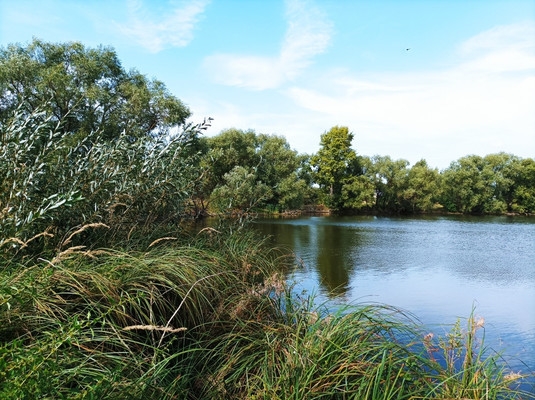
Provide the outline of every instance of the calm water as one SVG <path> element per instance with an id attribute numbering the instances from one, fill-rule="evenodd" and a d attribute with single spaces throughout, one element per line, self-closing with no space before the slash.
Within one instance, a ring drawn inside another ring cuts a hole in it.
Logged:
<path id="1" fill-rule="evenodd" d="M 271 235 L 277 244 L 290 247 L 304 264 L 290 274 L 289 280 L 296 282 L 296 290 L 316 294 L 319 301 L 330 299 L 337 303 L 379 302 L 395 306 L 411 312 L 431 331 L 443 335 L 459 317 L 466 319 L 475 306 L 475 315 L 485 318 L 485 343 L 494 350 L 507 353 L 507 362 L 514 371 L 535 372 L 535 218 L 509 217 L 452 217 L 396 218 L 365 216 L 361 217 L 306 217 L 295 219 L 269 219 L 257 221 L 256 225 L 263 233 Z"/>

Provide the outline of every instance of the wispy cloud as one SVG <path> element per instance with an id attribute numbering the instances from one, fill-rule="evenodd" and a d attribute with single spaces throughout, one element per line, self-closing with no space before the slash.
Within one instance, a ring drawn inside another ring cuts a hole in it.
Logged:
<path id="1" fill-rule="evenodd" d="M 310 2 L 305 0 L 286 0 L 286 17 L 288 25 L 279 54 L 270 57 L 257 55 L 217 54 L 210 56 L 205 59 L 204 65 L 216 82 L 227 85 L 244 87 L 255 90 L 261 90 L 278 87 L 285 82 L 294 78 L 312 63 L 314 57 L 324 51 L 329 44 L 332 30 L 331 24 L 320 10 Z"/>
<path id="2" fill-rule="evenodd" d="M 511 47 L 519 49 L 524 48 L 533 48 L 535 44 L 535 25 L 531 20 L 526 22 L 508 25 L 500 25 L 476 35 L 462 43 L 460 47 L 461 51 L 466 54 L 470 54 L 475 52 L 488 50 L 493 51 L 512 48 Z"/>
<path id="3" fill-rule="evenodd" d="M 213 79 L 218 83 L 230 86 L 235 86 L 244 87 L 256 90 L 262 90 L 279 86 L 284 80 L 284 72 L 282 67 L 278 58 L 274 57 L 269 57 L 222 54 L 217 54 L 207 57 L 204 61 L 204 67 L 208 70 Z"/>
<path id="4" fill-rule="evenodd" d="M 472 70 L 480 72 L 496 73 L 518 71 L 526 71 L 535 69 L 535 23 L 531 22 L 526 22 L 510 25 L 498 26 L 477 35 L 464 42 L 460 47 L 460 53 L 469 59 L 461 66 L 466 70 Z"/>
<path id="5" fill-rule="evenodd" d="M 290 79 L 311 63 L 314 56 L 323 52 L 329 44 L 331 37 L 331 25 L 320 10 L 307 2 L 299 0 L 287 1 L 286 12 L 286 17 L 288 21 L 288 28 L 286 32 L 279 59 L 281 66 L 287 70 L 287 75 Z"/>
<path id="6" fill-rule="evenodd" d="M 181 2 L 169 2 L 173 10 L 155 15 L 149 8 L 153 5 L 145 6 L 141 0 L 128 0 L 128 20 L 123 23 L 117 23 L 116 26 L 120 32 L 133 40 L 152 53 L 156 53 L 168 47 L 183 47 L 189 44 L 193 38 L 193 32 L 196 24 L 199 20 L 210 0 L 196 0 Z"/>
<path id="7" fill-rule="evenodd" d="M 476 149 L 482 154 L 503 151 L 518 153 L 517 149 L 535 149 L 535 113 L 535 23 L 521 24 L 497 27 L 469 39 L 460 45 L 456 64 L 449 68 L 424 71 L 375 74 L 367 76 L 338 71 L 324 77 L 321 87 L 308 86 L 294 87 L 286 91 L 287 95 L 303 108 L 324 116 L 325 121 L 346 124 L 362 133 L 356 137 L 359 145 L 364 147 L 364 154 L 380 151 L 385 154 L 410 156 L 418 145 L 426 148 L 425 156 L 434 156 L 442 165 Z M 486 139 L 473 142 L 483 134 Z"/>

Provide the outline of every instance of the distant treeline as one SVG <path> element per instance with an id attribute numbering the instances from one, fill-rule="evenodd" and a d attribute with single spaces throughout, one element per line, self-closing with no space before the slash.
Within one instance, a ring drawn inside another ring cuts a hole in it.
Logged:
<path id="1" fill-rule="evenodd" d="M 298 154 L 284 137 L 230 129 L 210 138 L 201 134 L 210 126 L 209 119 L 197 125 L 189 123 L 190 111 L 180 100 L 170 94 L 162 82 L 150 79 L 134 70 L 125 72 L 113 50 L 105 47 L 89 50 L 79 43 L 52 44 L 35 40 L 26 46 L 16 44 L 0 49 L 0 228 L 3 236 L 0 246 L 27 247 L 37 234 L 40 242 L 62 238 L 73 227 L 91 223 L 108 225 L 108 235 L 119 235 L 120 231 L 157 222 L 173 222 L 212 214 L 242 216 L 252 211 L 282 212 L 302 209 L 306 206 L 323 205 L 336 212 L 415 213 L 437 211 L 480 214 L 535 213 L 535 161 L 504 153 L 463 157 L 442 171 L 430 168 L 423 159 L 411 167 L 406 160 L 393 160 L 387 156 L 361 156 L 351 148 L 353 136 L 346 127 L 335 127 L 322 135 L 318 154 Z"/>
<path id="2" fill-rule="evenodd" d="M 322 135 L 320 151 L 312 156 L 299 154 L 292 150 L 284 138 L 276 136 L 257 135 L 253 131 L 227 130 L 212 138 L 201 139 L 204 146 L 202 159 L 206 191 L 197 193 L 195 199 L 199 209 L 230 210 L 238 211 L 263 208 L 282 212 L 310 205 L 322 204 L 334 211 L 344 213 L 365 212 L 406 214 L 439 211 L 476 214 L 533 213 L 535 209 L 535 161 L 530 158 L 525 159 L 506 153 L 491 154 L 484 157 L 470 155 L 453 162 L 443 171 L 429 167 L 424 159 L 410 166 L 407 160 L 393 160 L 388 156 L 359 156 L 351 147 L 353 136 L 346 127 L 336 127 Z"/>

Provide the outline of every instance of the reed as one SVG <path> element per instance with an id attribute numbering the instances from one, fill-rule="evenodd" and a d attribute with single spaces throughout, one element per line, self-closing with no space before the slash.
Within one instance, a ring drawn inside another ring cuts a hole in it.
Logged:
<path id="1" fill-rule="evenodd" d="M 312 297 L 297 296 L 284 282 L 284 270 L 294 261 L 286 252 L 267 247 L 266 243 L 245 229 L 227 233 L 208 229 L 187 238 L 176 236 L 136 247 L 146 250 L 87 250 L 74 247 L 57 250 L 63 255 L 6 268 L 0 278 L 0 398 L 147 399 L 434 399 L 460 398 L 481 399 L 526 399 L 535 397 L 511 387 L 523 377 L 508 373 L 494 355 L 487 356 L 477 334 L 482 329 L 482 321 L 471 317 L 465 331 L 457 324 L 448 336 L 437 338 L 423 335 L 415 319 L 393 307 L 378 305 L 357 305 L 329 312 L 327 304 L 316 306 Z"/>
<path id="2" fill-rule="evenodd" d="M 534 399 L 534 394 L 515 389 L 512 385 L 521 376 L 507 374 L 497 355 L 487 354 L 486 349 L 477 343 L 475 335 L 481 321 L 469 318 L 469 331 L 462 333 L 463 340 L 449 340 L 460 333 L 455 326 L 450 334 L 435 344 L 439 350 L 457 354 L 454 361 L 440 362 L 428 353 L 429 337 L 423 336 L 420 326 L 414 318 L 391 306 L 364 304 L 346 307 L 333 314 L 327 311 L 327 305 L 316 307 L 312 299 L 299 299 L 287 287 L 282 296 L 263 298 L 255 302 L 250 300 L 236 319 L 234 310 L 230 310 L 224 321 L 234 320 L 233 327 L 221 336 L 212 339 L 206 346 L 211 349 L 203 370 L 201 398 L 214 399 L 424 399 Z"/>
<path id="3" fill-rule="evenodd" d="M 241 231 L 239 240 L 233 237 L 218 241 L 207 240 L 202 234 L 184 246 L 153 246 L 149 252 L 109 250 L 88 252 L 75 246 L 62 252 L 51 260 L 4 270 L 0 283 L 0 382 L 0 398 L 26 398 L 34 393 L 46 393 L 55 398 L 78 396 L 82 393 L 100 398 L 104 387 L 116 399 L 118 387 L 130 399 L 132 394 L 125 387 L 136 387 L 136 392 L 162 399 L 170 390 L 174 393 L 180 385 L 176 379 L 180 375 L 180 382 L 189 382 L 189 373 L 196 364 L 191 357 L 205 350 L 197 345 L 199 338 L 210 334 L 208 327 L 214 330 L 216 325 L 207 323 L 232 300 L 246 293 L 260 290 L 261 277 L 271 275 L 280 262 L 278 253 L 262 250 L 263 244 L 250 234 Z"/>
<path id="4" fill-rule="evenodd" d="M 426 398 L 457 398 L 480 399 L 497 399 L 508 398 L 529 399 L 535 397 L 535 387 L 530 388 L 528 392 L 519 389 L 524 381 L 529 375 L 523 375 L 507 369 L 507 365 L 501 361 L 501 356 L 485 346 L 484 327 L 484 318 L 475 316 L 475 309 L 466 320 L 466 325 L 464 329 L 459 318 L 448 333 L 435 339 L 432 334 L 425 335 L 423 342 L 428 356 L 423 358 L 429 369 L 429 378 L 433 383 L 432 389 L 426 394 Z"/>

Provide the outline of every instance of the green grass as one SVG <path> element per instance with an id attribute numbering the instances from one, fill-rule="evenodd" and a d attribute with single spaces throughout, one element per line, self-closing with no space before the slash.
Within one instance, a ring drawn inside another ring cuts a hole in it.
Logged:
<path id="1" fill-rule="evenodd" d="M 300 301 L 286 293 L 277 318 L 257 320 L 253 315 L 238 322 L 230 332 L 214 341 L 211 365 L 215 366 L 207 380 L 210 386 L 202 398 L 285 399 L 519 399 L 535 398 L 532 394 L 515 391 L 511 384 L 521 376 L 506 374 L 497 357 L 487 356 L 483 347 L 475 343 L 475 331 L 478 325 L 473 319 L 468 319 L 468 331 L 462 333 L 456 324 L 449 337 L 432 344 L 430 338 L 423 335 L 418 324 L 398 309 L 381 305 L 357 305 L 340 310 L 335 314 L 323 314 L 311 305 L 310 299 Z M 455 355 L 445 363 L 438 362 L 431 354 L 432 349 Z M 459 356 L 465 359 L 460 365 L 457 360 Z M 455 343 L 447 340 L 456 337 Z"/>
<path id="2" fill-rule="evenodd" d="M 464 329 L 458 323 L 446 337 L 436 339 L 424 335 L 415 321 L 391 306 L 361 305 L 344 308 L 333 314 L 313 305 L 313 298 L 300 298 L 284 285 L 283 271 L 293 260 L 286 253 L 267 247 L 266 243 L 244 230 L 224 234 L 207 228 L 195 237 L 164 240 L 134 249 L 89 251 L 70 248 L 51 259 L 2 266 L 4 272 L 0 277 L 0 399 L 307 399 L 527 399 L 535 396 L 515 391 L 512 386 L 520 377 L 508 374 L 497 356 L 487 356 L 477 333 L 481 321 L 469 318 Z"/>

